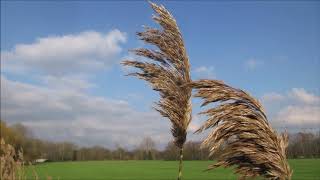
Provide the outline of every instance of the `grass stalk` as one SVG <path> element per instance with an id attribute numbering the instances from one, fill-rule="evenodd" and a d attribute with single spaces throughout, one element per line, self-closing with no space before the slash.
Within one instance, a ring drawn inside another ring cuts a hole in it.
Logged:
<path id="1" fill-rule="evenodd" d="M 178 176 L 177 180 L 182 180 L 182 176 L 183 162 L 183 147 L 181 147 L 179 151 L 179 169 Z"/>

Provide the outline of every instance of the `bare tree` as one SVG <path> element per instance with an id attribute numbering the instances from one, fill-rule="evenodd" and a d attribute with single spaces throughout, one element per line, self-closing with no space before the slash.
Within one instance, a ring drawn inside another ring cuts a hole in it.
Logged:
<path id="1" fill-rule="evenodd" d="M 155 159 L 155 143 L 152 139 L 151 137 L 145 137 L 142 141 L 140 145 L 140 149 L 139 147 L 141 153 L 142 159 L 149 160 Z"/>
<path id="2" fill-rule="evenodd" d="M 163 153 L 163 156 L 165 160 L 177 160 L 178 158 L 177 154 L 178 150 L 179 149 L 175 146 L 174 142 L 170 141 L 170 143 L 169 141 Z"/>

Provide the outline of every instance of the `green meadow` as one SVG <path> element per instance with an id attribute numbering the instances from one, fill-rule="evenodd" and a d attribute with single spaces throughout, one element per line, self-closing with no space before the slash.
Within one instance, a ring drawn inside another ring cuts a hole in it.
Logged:
<path id="1" fill-rule="evenodd" d="M 79 161 L 75 162 L 50 162 L 33 166 L 41 179 L 45 179 L 48 175 L 52 177 L 52 179 L 69 180 L 75 179 L 92 180 L 98 179 L 111 180 L 175 180 L 177 173 L 177 166 L 178 162 L 174 161 Z M 184 180 L 234 180 L 238 178 L 233 174 L 232 169 L 225 169 L 221 168 L 211 171 L 204 171 L 206 168 L 212 161 L 185 161 L 184 164 L 183 174 Z M 289 161 L 290 165 L 293 170 L 293 180 L 320 180 L 320 159 L 291 159 Z M 28 174 L 31 174 L 32 168 L 28 166 Z"/>

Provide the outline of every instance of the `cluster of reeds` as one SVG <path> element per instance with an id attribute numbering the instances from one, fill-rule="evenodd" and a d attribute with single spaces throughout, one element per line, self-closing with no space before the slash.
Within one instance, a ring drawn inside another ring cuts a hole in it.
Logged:
<path id="1" fill-rule="evenodd" d="M 206 146 L 210 147 L 210 156 L 219 148 L 222 153 L 219 157 L 218 163 L 209 167 L 209 169 L 221 166 L 228 167 L 235 166 L 236 170 L 235 172 L 240 174 L 242 178 L 249 177 L 262 176 L 268 179 L 290 179 L 291 172 L 286 159 L 287 135 L 281 135 L 279 137 L 271 127 L 260 103 L 247 93 L 241 90 L 233 88 L 220 81 L 210 80 L 191 81 L 190 74 L 190 66 L 189 61 L 180 31 L 174 18 L 163 6 L 159 6 L 151 2 L 151 6 L 158 15 L 152 18 L 160 25 L 162 29 L 157 29 L 146 27 L 144 32 L 137 33 L 141 40 L 149 44 L 157 46 L 158 50 L 152 50 L 143 48 L 132 50 L 135 54 L 152 60 L 151 62 L 147 61 L 127 60 L 123 61 L 122 64 L 140 69 L 142 71 L 128 74 L 144 80 L 150 83 L 153 89 L 159 92 L 161 98 L 155 108 L 164 117 L 168 118 L 172 124 L 172 129 L 171 129 L 175 144 L 180 150 L 180 159 L 178 180 L 181 179 L 182 169 L 183 147 L 186 140 L 187 129 L 191 119 L 191 97 L 193 88 L 198 90 L 196 97 L 200 97 L 204 99 L 203 106 L 215 102 L 223 102 L 225 103 L 202 113 L 206 114 L 210 117 L 201 128 L 196 132 L 202 132 L 204 129 L 213 128 L 213 130 L 207 138 L 203 141 L 202 146 Z"/>
<path id="2" fill-rule="evenodd" d="M 13 146 L 12 146 L 4 141 L 4 139 L 1 139 L 0 146 L 1 144 L 0 155 L 0 179 L 5 180 L 11 180 L 15 179 L 19 180 L 26 179 L 25 168 L 23 159 L 23 155 L 22 151 L 20 151 L 16 152 Z"/>
<path id="3" fill-rule="evenodd" d="M 28 179 L 25 163 L 23 156 L 23 150 L 16 151 L 14 147 L 11 145 L 5 142 L 6 141 L 2 138 L 1 137 L 0 148 L 0 179 L 3 180 L 23 180 L 30 179 L 30 176 Z M 39 179 L 37 173 L 31 163 L 28 164 L 32 171 L 32 179 L 37 180 Z M 50 180 L 51 178 L 49 175 L 46 180 Z"/>

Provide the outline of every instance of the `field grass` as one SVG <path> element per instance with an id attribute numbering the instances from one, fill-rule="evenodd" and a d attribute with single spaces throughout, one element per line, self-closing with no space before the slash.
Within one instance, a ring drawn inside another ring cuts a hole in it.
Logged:
<path id="1" fill-rule="evenodd" d="M 86 161 L 82 162 L 55 162 L 36 165 L 35 168 L 41 179 L 45 179 L 46 175 L 51 175 L 53 179 L 68 180 L 76 179 L 91 180 L 99 179 L 112 180 L 172 180 L 176 179 L 178 162 L 172 161 Z M 184 168 L 183 172 L 184 180 L 233 180 L 238 178 L 233 174 L 231 169 L 226 169 L 220 168 L 216 170 L 207 172 L 202 171 L 212 162 L 208 161 L 184 161 Z M 292 160 L 288 160 L 294 171 L 293 176 L 293 180 L 320 180 L 320 159 L 296 159 Z"/>

